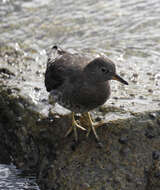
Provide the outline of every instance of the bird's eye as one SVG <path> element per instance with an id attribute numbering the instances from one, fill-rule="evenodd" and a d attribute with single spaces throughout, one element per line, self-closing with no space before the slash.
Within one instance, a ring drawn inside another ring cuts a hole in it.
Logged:
<path id="1" fill-rule="evenodd" d="M 102 72 L 106 72 L 106 70 L 103 66 L 101 69 Z"/>
<path id="2" fill-rule="evenodd" d="M 105 67 L 102 67 L 101 70 L 103 73 L 109 73 L 109 69 L 108 71 Z"/>

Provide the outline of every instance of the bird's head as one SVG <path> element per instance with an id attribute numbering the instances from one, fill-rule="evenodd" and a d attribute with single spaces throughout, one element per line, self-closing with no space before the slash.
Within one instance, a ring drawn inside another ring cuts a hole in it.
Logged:
<path id="1" fill-rule="evenodd" d="M 102 82 L 110 80 L 116 80 L 126 85 L 128 85 L 128 82 L 127 82 L 118 75 L 117 76 L 116 71 L 115 64 L 110 60 L 108 58 L 98 57 L 89 63 L 84 70 L 92 81 L 98 82 Z"/>

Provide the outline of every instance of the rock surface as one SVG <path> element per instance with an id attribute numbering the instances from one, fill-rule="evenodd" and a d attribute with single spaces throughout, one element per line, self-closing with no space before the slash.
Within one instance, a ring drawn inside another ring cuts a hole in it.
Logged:
<path id="1" fill-rule="evenodd" d="M 103 127 L 96 130 L 101 139 L 102 145 L 96 143 L 93 134 L 86 138 L 84 132 L 79 131 L 79 143 L 74 143 L 74 134 L 64 139 L 64 135 L 71 123 L 69 115 L 65 114 L 60 116 L 55 113 L 54 109 L 48 113 L 50 108 L 47 102 L 47 95 L 43 83 L 43 75 L 46 65 L 42 66 L 38 65 L 34 58 L 32 59 L 22 52 L 11 47 L 0 46 L 0 143 L 0 148 L 4 153 L 0 160 L 5 160 L 12 161 L 20 168 L 36 172 L 37 176 L 37 181 L 41 190 L 113 190 L 117 189 L 122 190 L 160 190 L 160 112 L 159 99 L 154 100 L 151 105 L 145 103 L 145 99 L 141 102 L 134 100 L 133 96 L 124 101 L 120 98 L 113 97 L 110 101 L 108 107 L 105 105 L 92 113 L 95 120 L 105 119 L 106 123 Z M 125 93 L 129 95 L 128 88 Z M 150 102 L 152 96 L 148 98 Z"/>

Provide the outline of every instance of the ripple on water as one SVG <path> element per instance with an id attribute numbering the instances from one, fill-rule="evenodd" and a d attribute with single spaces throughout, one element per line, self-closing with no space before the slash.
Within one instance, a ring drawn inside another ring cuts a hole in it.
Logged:
<path id="1" fill-rule="evenodd" d="M 11 164 L 11 165 L 0 164 L 0 189 L 6 190 L 10 189 L 9 190 L 13 189 L 11 190 L 40 190 L 36 183 L 36 178 L 33 176 L 28 176 L 30 175 L 24 176 L 21 170 L 16 169 L 16 167 L 15 166 Z"/>

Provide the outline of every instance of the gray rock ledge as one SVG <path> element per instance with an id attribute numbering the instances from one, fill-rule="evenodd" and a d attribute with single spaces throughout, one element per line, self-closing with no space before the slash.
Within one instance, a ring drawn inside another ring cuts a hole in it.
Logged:
<path id="1" fill-rule="evenodd" d="M 0 138 L 1 160 L 5 160 L 6 154 L 8 160 L 12 161 L 16 166 L 25 170 L 34 171 L 37 175 L 37 182 L 41 190 L 122 190 L 160 190 L 160 106 L 155 106 L 150 109 L 138 110 L 125 109 L 118 105 L 109 104 L 107 108 L 105 105 L 92 113 L 94 120 L 105 119 L 106 124 L 99 128 L 97 132 L 101 139 L 103 147 L 96 143 L 92 133 L 87 139 L 83 131 L 79 131 L 79 143 L 74 143 L 74 134 L 64 139 L 64 135 L 71 123 L 69 115 L 57 116 L 54 111 L 47 113 L 49 106 L 47 102 L 47 95 L 42 83 L 43 79 L 44 67 L 40 69 L 34 68 L 31 71 L 27 70 L 34 61 L 21 52 L 17 51 L 10 47 L 0 47 L 0 52 L 1 56 L 0 61 Z M 27 84 L 32 76 L 38 83 Z M 37 94 L 42 94 L 37 99 Z M 35 75 L 38 69 L 39 74 Z M 24 67 L 26 68 L 26 72 L 24 73 Z M 14 63 L 19 66 L 13 66 Z M 20 65 L 22 63 L 27 65 Z"/>

